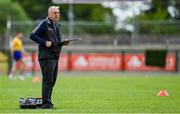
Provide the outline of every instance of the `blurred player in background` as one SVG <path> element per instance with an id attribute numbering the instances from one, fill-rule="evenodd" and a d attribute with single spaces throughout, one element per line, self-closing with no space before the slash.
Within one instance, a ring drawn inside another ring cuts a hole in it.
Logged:
<path id="1" fill-rule="evenodd" d="M 24 79 L 23 75 L 22 75 L 25 64 L 24 63 L 22 60 L 22 58 L 24 51 L 23 47 L 22 38 L 23 37 L 22 33 L 17 33 L 16 35 L 12 40 L 10 46 L 11 55 L 12 59 L 12 64 L 11 71 L 9 75 L 10 80 L 11 79 L 15 79 L 16 74 L 17 75 L 16 73 L 18 73 L 18 76 L 20 80 L 24 80 Z M 16 66 L 19 65 L 19 67 Z"/>

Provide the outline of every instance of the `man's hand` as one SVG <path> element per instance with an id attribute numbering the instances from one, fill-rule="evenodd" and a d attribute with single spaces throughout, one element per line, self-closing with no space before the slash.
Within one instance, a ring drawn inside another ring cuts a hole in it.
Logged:
<path id="1" fill-rule="evenodd" d="M 46 41 L 46 45 L 45 43 L 46 47 L 51 47 L 52 43 L 51 41 Z"/>
<path id="2" fill-rule="evenodd" d="M 63 43 L 63 45 L 69 45 L 69 43 L 68 39 L 65 39 Z"/>

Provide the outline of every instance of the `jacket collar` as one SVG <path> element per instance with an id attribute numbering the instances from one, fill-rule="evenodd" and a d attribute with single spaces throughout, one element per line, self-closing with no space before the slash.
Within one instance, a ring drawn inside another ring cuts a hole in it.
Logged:
<path id="1" fill-rule="evenodd" d="M 51 19 L 47 17 L 46 16 L 47 23 L 53 25 L 53 23 Z M 56 23 L 56 24 L 59 28 L 61 25 L 60 23 Z"/>
<path id="2" fill-rule="evenodd" d="M 52 20 L 50 18 L 46 17 L 47 23 L 49 24 L 53 24 Z"/>

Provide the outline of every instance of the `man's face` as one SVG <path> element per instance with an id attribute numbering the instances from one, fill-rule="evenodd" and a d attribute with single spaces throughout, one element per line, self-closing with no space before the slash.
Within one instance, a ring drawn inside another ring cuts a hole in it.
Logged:
<path id="1" fill-rule="evenodd" d="M 58 22 L 60 18 L 60 12 L 58 8 L 54 8 L 50 10 L 48 16 L 49 14 L 49 18 L 54 22 Z"/>

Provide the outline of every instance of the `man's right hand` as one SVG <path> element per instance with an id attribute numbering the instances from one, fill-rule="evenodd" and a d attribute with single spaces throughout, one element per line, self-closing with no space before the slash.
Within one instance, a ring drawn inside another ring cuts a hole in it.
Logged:
<path id="1" fill-rule="evenodd" d="M 46 41 L 46 47 L 51 47 L 52 43 L 51 41 Z"/>

